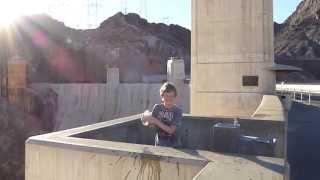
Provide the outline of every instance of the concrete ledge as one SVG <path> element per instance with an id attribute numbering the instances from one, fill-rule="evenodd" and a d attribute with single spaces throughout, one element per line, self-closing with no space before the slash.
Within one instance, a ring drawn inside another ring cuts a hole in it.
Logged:
<path id="1" fill-rule="evenodd" d="M 134 156 L 136 155 L 141 157 L 158 158 L 169 162 L 178 163 L 186 163 L 190 164 L 203 165 L 207 164 L 208 160 L 199 156 L 195 156 L 191 150 L 180 150 L 172 148 L 162 147 L 158 147 L 147 145 L 134 144 L 117 142 L 86 139 L 70 137 L 55 137 L 51 137 L 47 139 L 37 138 L 31 138 L 26 144 L 31 144 L 51 147 L 81 151 L 99 153 L 120 156 Z"/>
<path id="2" fill-rule="evenodd" d="M 179 149 L 164 147 L 157 147 L 150 145 L 139 144 L 98 139 L 92 139 L 92 137 L 111 130 L 110 128 L 120 128 L 121 131 L 129 127 L 135 127 L 139 122 L 139 115 L 135 115 L 110 121 L 57 132 L 31 137 L 26 142 L 26 180 L 40 180 L 53 178 L 75 180 L 81 175 L 93 180 L 103 179 L 108 177 L 112 179 L 173 179 L 196 179 L 212 179 L 213 176 L 226 179 L 232 179 L 237 172 L 244 175 L 248 172 L 249 177 L 256 177 L 256 174 L 261 174 L 263 178 L 274 177 L 276 180 L 282 177 L 284 164 L 282 159 L 265 157 L 245 156 L 237 154 L 223 154 L 202 150 Z M 218 118 L 212 121 L 202 116 L 203 123 L 197 123 L 202 127 L 219 120 L 228 121 L 233 121 L 229 118 L 223 119 Z M 232 174 L 219 177 L 224 169 L 228 169 Z M 198 117 L 184 116 L 186 121 L 195 121 Z M 49 168 L 46 167 L 47 162 L 52 162 Z M 194 126 L 190 122 L 188 126 Z M 243 122 L 250 121 L 244 119 Z M 82 164 L 87 164 L 84 166 L 79 166 Z M 106 170 L 109 174 L 104 173 Z"/>
<path id="3" fill-rule="evenodd" d="M 211 159 L 214 161 L 209 162 L 192 180 L 205 180 L 214 179 L 233 180 L 237 179 L 240 180 L 244 180 L 253 179 L 251 180 L 261 179 L 283 180 L 283 172 L 284 174 L 283 165 L 283 160 L 277 159 L 258 157 L 234 157 L 225 155 L 215 154 L 215 156 L 220 156 Z"/>

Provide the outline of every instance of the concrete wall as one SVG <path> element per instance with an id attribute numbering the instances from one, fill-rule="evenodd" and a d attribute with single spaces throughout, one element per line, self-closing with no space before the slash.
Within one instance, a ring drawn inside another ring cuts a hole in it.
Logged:
<path id="1" fill-rule="evenodd" d="M 230 118 L 206 117 L 202 117 L 184 116 L 181 127 L 178 132 L 182 143 L 181 148 L 190 149 L 195 149 L 212 151 L 213 145 L 212 127 L 218 123 L 233 123 L 234 119 Z M 152 145 L 154 145 L 155 129 L 149 128 L 142 126 L 140 121 L 136 120 L 128 123 L 88 132 L 77 135 L 76 137 L 90 139 L 94 139 L 112 141 Z M 241 135 L 252 136 L 267 138 L 276 138 L 277 140 L 273 157 L 283 158 L 285 151 L 285 123 L 281 121 L 255 120 L 256 119 L 238 119 L 241 126 Z"/>
<path id="2" fill-rule="evenodd" d="M 239 179 L 271 179 L 283 179 L 284 165 L 283 159 L 265 157 L 218 153 L 208 151 L 170 148 L 166 147 L 135 144 L 133 138 L 141 129 L 141 123 L 139 123 L 139 116 L 136 115 L 81 127 L 37 136 L 31 137 L 26 141 L 26 167 L 25 165 L 26 180 L 91 180 L 124 179 L 124 180 L 135 179 L 139 180 L 150 179 L 156 180 L 163 179 L 182 180 L 195 179 L 212 179 L 210 176 L 220 178 L 233 179 L 236 177 Z M 198 124 L 203 121 L 202 125 L 197 127 L 209 130 L 212 122 L 220 119 L 220 118 L 212 120 L 204 117 L 192 117 L 193 119 L 187 118 L 187 123 L 194 140 L 206 141 L 205 133 L 198 136 L 199 131 L 195 130 L 194 124 Z M 252 123 L 248 120 L 248 124 L 252 129 Z M 207 167 L 208 163 L 215 165 Z M 260 125 L 262 121 L 256 121 Z M 205 124 L 206 128 L 201 127 Z M 146 139 L 140 139 L 142 142 Z"/>
<path id="3" fill-rule="evenodd" d="M 95 123 L 135 114 L 141 113 L 147 109 L 152 110 L 153 105 L 156 103 L 160 103 L 160 98 L 159 91 L 161 84 L 120 84 L 116 85 L 100 84 L 31 84 L 32 88 L 37 89 L 50 88 L 54 90 L 58 97 L 58 110 L 56 116 L 56 124 L 55 129 L 58 130 L 66 129 Z M 189 103 L 190 97 L 188 84 L 183 84 L 180 88 L 181 102 L 180 104 L 185 113 L 189 113 Z"/>
<path id="4" fill-rule="evenodd" d="M 272 0 L 192 0 L 192 47 L 191 52 L 192 56 L 191 75 L 191 114 L 198 115 L 218 115 L 241 116 L 248 116 L 253 113 L 260 103 L 263 94 L 274 94 L 275 74 L 267 68 L 272 65 L 274 61 L 273 52 L 273 19 Z M 258 86 L 243 86 L 243 76 L 258 76 Z"/>
<path id="5" fill-rule="evenodd" d="M 155 156 L 139 155 L 135 153 L 119 153 L 121 152 L 100 153 L 92 151 L 84 151 L 73 149 L 63 148 L 33 144 L 26 144 L 26 180 L 122 180 L 158 180 L 162 179 L 179 180 L 190 180 L 205 166 L 198 163 L 186 163 L 170 162 Z"/>

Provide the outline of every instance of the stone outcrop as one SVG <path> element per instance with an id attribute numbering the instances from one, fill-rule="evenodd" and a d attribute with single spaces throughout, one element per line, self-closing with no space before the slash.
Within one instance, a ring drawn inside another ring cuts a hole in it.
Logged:
<path id="1" fill-rule="evenodd" d="M 280 30 L 276 31 L 275 48 L 275 52 L 276 56 L 280 58 L 307 59 L 320 59 L 320 11 L 320 0 L 303 0 L 297 8 L 295 12 L 281 25 Z"/>
<path id="2" fill-rule="evenodd" d="M 171 56 L 180 57 L 184 59 L 187 66 L 186 70 L 190 73 L 190 31 L 178 25 L 170 25 L 150 23 L 135 14 L 130 13 L 126 15 L 118 13 L 103 22 L 98 28 L 86 30 L 78 30 L 66 27 L 63 23 L 57 21 L 46 15 L 39 15 L 23 18 L 16 24 L 15 45 L 13 53 L 17 53 L 31 62 L 30 80 L 33 82 L 52 82 L 56 83 L 81 82 L 97 82 L 101 83 L 106 81 L 106 66 L 114 67 L 118 67 L 120 71 L 120 80 L 123 82 L 141 82 L 143 75 L 166 74 L 166 62 Z"/>
<path id="3" fill-rule="evenodd" d="M 296 81 L 303 82 L 307 82 L 311 80 L 320 79 L 320 74 L 318 69 L 320 68 L 320 0 L 303 0 L 299 5 L 294 13 L 282 24 L 275 24 L 275 52 L 276 62 L 278 63 L 290 65 L 297 66 L 303 69 L 305 71 L 302 73 L 295 73 L 295 75 L 290 75 L 291 77 L 288 77 L 288 81 L 292 81 L 292 77 L 296 77 L 297 77 Z M 306 74 L 310 74 L 307 77 Z"/>
<path id="4" fill-rule="evenodd" d="M 141 82 L 144 76 L 159 74 L 165 74 L 166 70 L 166 61 L 172 56 L 182 57 L 185 61 L 186 74 L 190 74 L 190 58 L 191 34 L 189 30 L 177 25 L 170 25 L 150 23 L 139 17 L 139 15 L 131 13 L 126 15 L 118 13 L 103 21 L 97 29 L 78 30 L 67 27 L 62 23 L 46 15 L 36 15 L 22 18 L 16 25 L 13 35 L 14 43 L 11 43 L 12 48 L 7 52 L 12 55 L 17 53 L 25 58 L 30 60 L 30 70 L 29 79 L 33 82 L 48 82 L 59 83 L 82 82 L 102 83 L 106 81 L 105 66 L 118 67 L 120 71 L 120 82 Z M 315 67 L 320 67 L 320 62 L 315 66 L 317 62 L 310 64 L 309 61 L 316 61 L 320 59 L 320 44 L 319 16 L 320 8 L 318 0 L 305 0 L 300 3 L 295 12 L 282 24 L 274 23 L 275 37 L 275 57 L 277 63 L 299 66 L 312 75 L 312 79 L 319 79 L 320 75 L 311 68 Z M 304 61 L 303 65 L 299 62 L 295 62 L 290 60 L 299 60 Z"/>

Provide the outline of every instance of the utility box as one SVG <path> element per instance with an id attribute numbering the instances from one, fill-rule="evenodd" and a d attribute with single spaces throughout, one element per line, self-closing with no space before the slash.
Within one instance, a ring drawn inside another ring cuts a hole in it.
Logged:
<path id="1" fill-rule="evenodd" d="M 239 148 L 240 132 L 240 126 L 239 124 L 227 123 L 218 123 L 214 125 L 212 129 L 213 141 L 213 149 L 214 151 L 232 153 L 237 153 Z"/>

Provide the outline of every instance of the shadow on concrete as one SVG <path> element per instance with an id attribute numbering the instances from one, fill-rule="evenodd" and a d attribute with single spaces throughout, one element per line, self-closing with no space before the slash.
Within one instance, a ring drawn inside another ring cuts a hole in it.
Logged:
<path id="1" fill-rule="evenodd" d="M 283 174 L 284 172 L 284 167 L 283 165 L 274 163 L 264 160 L 263 159 L 256 156 L 252 156 L 239 154 L 227 154 L 230 156 L 246 159 L 247 160 L 256 163 L 256 164 L 261 166 L 274 172 L 280 173 Z"/>
<path id="2" fill-rule="evenodd" d="M 231 156 L 235 158 L 242 158 L 255 163 L 274 172 L 280 173 L 283 174 L 284 172 L 284 167 L 280 164 L 276 164 L 262 159 L 255 156 L 251 156 L 239 154 L 230 154 L 215 152 L 215 153 L 224 155 Z M 199 154 L 198 151 L 194 150 L 178 149 L 176 149 L 191 155 L 201 157 L 199 158 L 207 159 L 207 158 Z"/>
<path id="3" fill-rule="evenodd" d="M 291 180 L 320 180 L 319 168 L 320 154 L 319 156 L 320 148 L 320 102 L 316 102 L 310 105 L 297 102 L 293 102 L 291 110 L 288 116 L 288 149 L 287 153 L 288 157 L 288 161 L 290 165 L 291 171 Z"/>
<path id="4" fill-rule="evenodd" d="M 193 156 L 201 157 L 202 158 L 206 159 L 206 158 L 200 155 L 197 150 L 183 149 L 178 149 L 180 148 L 176 149 L 177 150 L 178 150 L 184 153 L 189 154 Z"/>
<path id="5" fill-rule="evenodd" d="M 284 173 L 284 166 L 279 164 L 277 164 L 270 162 L 266 161 L 255 156 L 244 156 L 243 158 L 253 162 L 257 164 L 274 172 L 276 172 L 282 174 Z"/>

